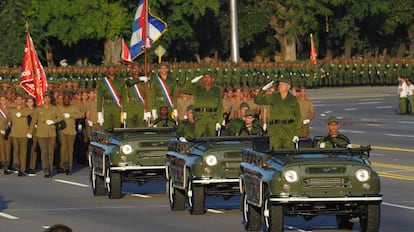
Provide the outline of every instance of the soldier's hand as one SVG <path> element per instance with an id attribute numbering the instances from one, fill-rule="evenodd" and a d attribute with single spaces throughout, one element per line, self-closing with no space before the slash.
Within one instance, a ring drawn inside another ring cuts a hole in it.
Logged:
<path id="1" fill-rule="evenodd" d="M 298 136 L 294 136 L 292 140 L 293 143 L 295 143 L 299 142 L 299 137 Z"/>
<path id="2" fill-rule="evenodd" d="M 27 133 L 27 135 L 26 135 L 28 139 L 32 139 L 32 134 L 31 133 Z"/>
<path id="3" fill-rule="evenodd" d="M 265 122 L 263 125 L 263 131 L 267 131 L 267 124 Z"/>
<path id="4" fill-rule="evenodd" d="M 274 81 L 272 81 L 261 88 L 263 89 L 261 90 L 267 90 L 273 86 Z"/>
<path id="5" fill-rule="evenodd" d="M 201 76 L 198 76 L 192 79 L 191 82 L 191 83 L 195 83 L 198 82 L 202 77 L 203 79 L 203 75 L 199 75 Z"/>
<path id="6" fill-rule="evenodd" d="M 352 144 L 349 144 L 345 147 L 348 148 L 352 148 Z"/>
<path id="7" fill-rule="evenodd" d="M 70 114 L 68 113 L 63 113 L 64 118 L 69 118 L 70 116 Z"/>
<path id="8" fill-rule="evenodd" d="M 184 143 L 188 143 L 188 142 L 185 137 L 181 137 L 180 136 L 179 141 Z"/>
<path id="9" fill-rule="evenodd" d="M 3 135 L 5 135 L 5 130 L 0 130 L 0 134 Z"/>
<path id="10" fill-rule="evenodd" d="M 145 76 L 141 76 L 140 75 L 139 80 L 143 82 L 148 82 L 149 80 L 149 78 Z"/>
<path id="11" fill-rule="evenodd" d="M 303 125 L 306 125 L 310 123 L 310 119 L 304 119 L 303 121 Z"/>
<path id="12" fill-rule="evenodd" d="M 103 112 L 98 112 L 98 117 L 97 122 L 102 126 L 104 122 L 104 119 Z"/>
<path id="13" fill-rule="evenodd" d="M 46 120 L 45 123 L 46 125 L 50 125 L 49 126 L 54 124 L 54 121 L 52 120 Z"/>
<path id="14" fill-rule="evenodd" d="M 143 120 L 149 122 L 151 118 L 151 112 L 144 112 L 144 116 Z"/>
<path id="15" fill-rule="evenodd" d="M 150 112 L 152 112 L 152 116 L 155 121 L 158 117 L 157 112 L 155 109 L 151 109 L 153 110 Z"/>
<path id="16" fill-rule="evenodd" d="M 178 111 L 179 110 L 175 109 L 173 111 L 173 118 L 178 118 Z"/>
<path id="17" fill-rule="evenodd" d="M 21 112 L 17 112 L 16 115 L 17 118 L 20 118 L 22 116 Z"/>
<path id="18" fill-rule="evenodd" d="M 325 148 L 325 142 L 321 142 L 319 145 L 319 148 Z"/>
<path id="19" fill-rule="evenodd" d="M 216 131 L 220 131 L 221 127 L 221 124 L 220 123 L 216 123 Z"/>
<path id="20" fill-rule="evenodd" d="M 88 120 L 88 124 L 90 128 L 91 127 L 93 126 L 93 122 L 90 120 Z"/>

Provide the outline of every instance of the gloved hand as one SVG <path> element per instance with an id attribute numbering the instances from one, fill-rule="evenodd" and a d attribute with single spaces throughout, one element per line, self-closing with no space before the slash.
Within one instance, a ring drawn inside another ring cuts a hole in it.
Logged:
<path id="1" fill-rule="evenodd" d="M 263 89 L 261 90 L 267 90 L 273 86 L 274 81 L 272 81 L 261 88 Z"/>
<path id="2" fill-rule="evenodd" d="M 144 112 L 144 115 L 143 120 L 146 121 L 150 121 L 151 117 L 151 112 Z"/>
<path id="3" fill-rule="evenodd" d="M 140 81 L 147 82 L 149 81 L 149 78 L 145 76 L 140 76 L 139 79 Z"/>
<path id="4" fill-rule="evenodd" d="M 93 126 L 93 122 L 90 120 L 88 120 L 88 124 L 91 128 Z"/>
<path id="5" fill-rule="evenodd" d="M 53 125 L 54 123 L 54 121 L 52 120 L 46 120 L 45 123 L 47 125 Z"/>
<path id="6" fill-rule="evenodd" d="M 155 121 L 158 117 L 157 112 L 155 109 L 151 109 L 153 110 L 150 112 L 152 112 L 152 116 Z"/>
<path id="7" fill-rule="evenodd" d="M 103 112 L 98 112 L 98 117 L 97 122 L 102 126 L 104 122 L 104 117 Z"/>
<path id="8" fill-rule="evenodd" d="M 63 113 L 64 118 L 69 118 L 70 116 L 70 114 L 68 113 Z"/>
<path id="9" fill-rule="evenodd" d="M 352 144 L 349 144 L 345 147 L 349 148 L 352 148 Z"/>
<path id="10" fill-rule="evenodd" d="M 5 135 L 5 130 L 0 130 L 0 134 L 3 135 Z"/>
<path id="11" fill-rule="evenodd" d="M 306 125 L 310 123 L 310 119 L 304 119 L 303 121 L 303 125 Z"/>
<path id="12" fill-rule="evenodd" d="M 20 118 L 22 116 L 21 112 L 17 112 L 16 115 L 17 118 Z"/>
<path id="13" fill-rule="evenodd" d="M 263 125 L 263 130 L 266 131 L 267 131 L 267 124 L 265 122 Z"/>
<path id="14" fill-rule="evenodd" d="M 221 128 L 221 124 L 220 123 L 216 123 L 216 131 L 219 131 Z"/>
<path id="15" fill-rule="evenodd" d="M 226 120 L 224 118 L 221 125 L 223 126 L 226 126 Z"/>
<path id="16" fill-rule="evenodd" d="M 180 136 L 179 141 L 184 143 L 188 143 L 188 142 L 185 137 L 181 137 Z"/>
<path id="17" fill-rule="evenodd" d="M 293 136 L 292 142 L 295 143 L 299 142 L 299 137 L 297 136 Z"/>
<path id="18" fill-rule="evenodd" d="M 178 111 L 179 110 L 175 109 L 174 108 L 173 113 L 174 118 L 178 118 Z"/>
<path id="19" fill-rule="evenodd" d="M 319 145 L 319 148 L 325 148 L 325 142 L 321 142 Z"/>
<path id="20" fill-rule="evenodd" d="M 195 83 L 198 82 L 202 77 L 203 79 L 203 75 L 199 75 L 201 76 L 198 76 L 192 79 L 191 82 L 191 83 Z"/>
<path id="21" fill-rule="evenodd" d="M 27 137 L 28 139 L 32 139 L 32 134 L 31 133 L 27 133 Z"/>
<path id="22" fill-rule="evenodd" d="M 127 118 L 127 112 L 122 112 L 122 122 L 124 122 Z"/>

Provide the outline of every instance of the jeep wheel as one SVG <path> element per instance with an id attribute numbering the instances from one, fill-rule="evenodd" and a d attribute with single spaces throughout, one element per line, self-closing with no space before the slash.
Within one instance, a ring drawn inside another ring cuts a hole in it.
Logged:
<path id="1" fill-rule="evenodd" d="M 269 200 L 270 194 L 267 190 L 266 193 L 264 197 L 265 201 L 263 207 L 263 216 L 265 228 L 265 231 L 272 232 L 283 232 L 284 229 L 283 224 L 284 226 L 284 220 L 283 222 L 284 216 L 283 207 L 282 205 L 278 205 L 272 204 L 273 203 Z"/>
<path id="2" fill-rule="evenodd" d="M 190 213 L 193 215 L 197 215 L 204 214 L 205 212 L 205 197 L 204 188 L 203 186 L 199 186 L 194 184 L 190 181 L 189 185 L 188 186 L 189 190 L 188 191 L 188 200 L 190 207 Z"/>
<path id="3" fill-rule="evenodd" d="M 369 204 L 365 206 L 365 211 L 360 217 L 360 223 L 361 231 L 364 232 L 377 232 L 379 231 L 380 219 L 380 204 Z"/>
<path id="4" fill-rule="evenodd" d="M 108 198 L 113 199 L 117 199 L 121 198 L 122 194 L 121 193 L 122 184 L 121 183 L 121 177 L 120 173 L 116 172 L 111 172 L 108 167 L 108 169 L 106 171 L 107 178 L 106 182 L 107 184 Z"/>
<path id="5" fill-rule="evenodd" d="M 354 223 L 349 220 L 351 219 L 347 216 L 345 215 L 338 215 L 336 216 L 336 220 L 338 227 L 338 229 L 345 230 L 352 230 L 353 228 Z"/>
<path id="6" fill-rule="evenodd" d="M 259 208 L 248 204 L 247 201 L 246 194 L 245 192 L 242 196 L 242 203 L 241 205 L 243 217 L 243 222 L 245 230 L 250 231 L 256 231 L 260 230 L 260 225 L 261 227 L 260 221 L 260 217 L 261 217 Z"/>
<path id="7" fill-rule="evenodd" d="M 172 211 L 183 211 L 185 208 L 185 191 L 183 190 L 178 189 L 173 186 L 173 182 L 171 178 L 169 179 L 168 180 L 168 187 L 167 185 L 168 190 L 167 191 L 169 199 L 170 207 Z"/>
<path id="8" fill-rule="evenodd" d="M 105 185 L 103 177 L 99 176 L 98 177 L 95 173 L 95 168 L 92 168 L 91 173 L 91 177 L 92 189 L 94 196 L 104 196 L 105 194 Z"/>

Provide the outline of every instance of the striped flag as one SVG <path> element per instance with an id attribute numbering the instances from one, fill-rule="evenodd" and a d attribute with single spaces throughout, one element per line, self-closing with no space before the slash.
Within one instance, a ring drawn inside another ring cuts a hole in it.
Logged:
<path id="1" fill-rule="evenodd" d="M 311 43 L 310 52 L 310 59 L 312 64 L 317 64 L 317 53 L 316 48 L 314 43 L 312 34 L 310 34 L 310 45 Z"/>
<path id="2" fill-rule="evenodd" d="M 47 85 L 46 76 L 42 65 L 38 57 L 31 37 L 27 31 L 25 50 L 24 48 L 24 55 L 23 59 L 21 72 L 20 83 L 21 87 L 29 94 L 36 99 L 36 103 L 39 107 L 43 102 L 43 95 L 47 90 Z"/>
<path id="3" fill-rule="evenodd" d="M 134 19 L 132 30 L 130 53 L 133 60 L 143 52 L 145 48 L 149 48 L 151 45 L 153 43 L 161 37 L 161 35 L 167 31 L 167 24 L 162 20 L 156 17 L 151 14 L 149 9 L 147 0 L 140 0 L 138 6 Z"/>

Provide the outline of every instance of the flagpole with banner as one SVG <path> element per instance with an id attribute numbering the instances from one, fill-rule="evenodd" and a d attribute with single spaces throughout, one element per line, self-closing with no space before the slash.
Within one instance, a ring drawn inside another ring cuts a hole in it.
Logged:
<path id="1" fill-rule="evenodd" d="M 23 59 L 20 80 L 20 86 L 30 95 L 36 99 L 37 106 L 43 104 L 43 95 L 47 90 L 47 85 L 46 76 L 42 65 L 37 55 L 29 30 L 29 25 L 27 21 L 25 25 L 26 29 L 26 42 Z"/>
<path id="2" fill-rule="evenodd" d="M 320 70 L 322 73 L 322 78 L 327 77 L 327 74 L 323 67 L 322 68 L 321 64 L 318 64 L 317 59 L 317 52 L 316 47 L 314 42 L 312 33 L 310 33 L 310 60 L 313 65 L 317 65 Z"/>

